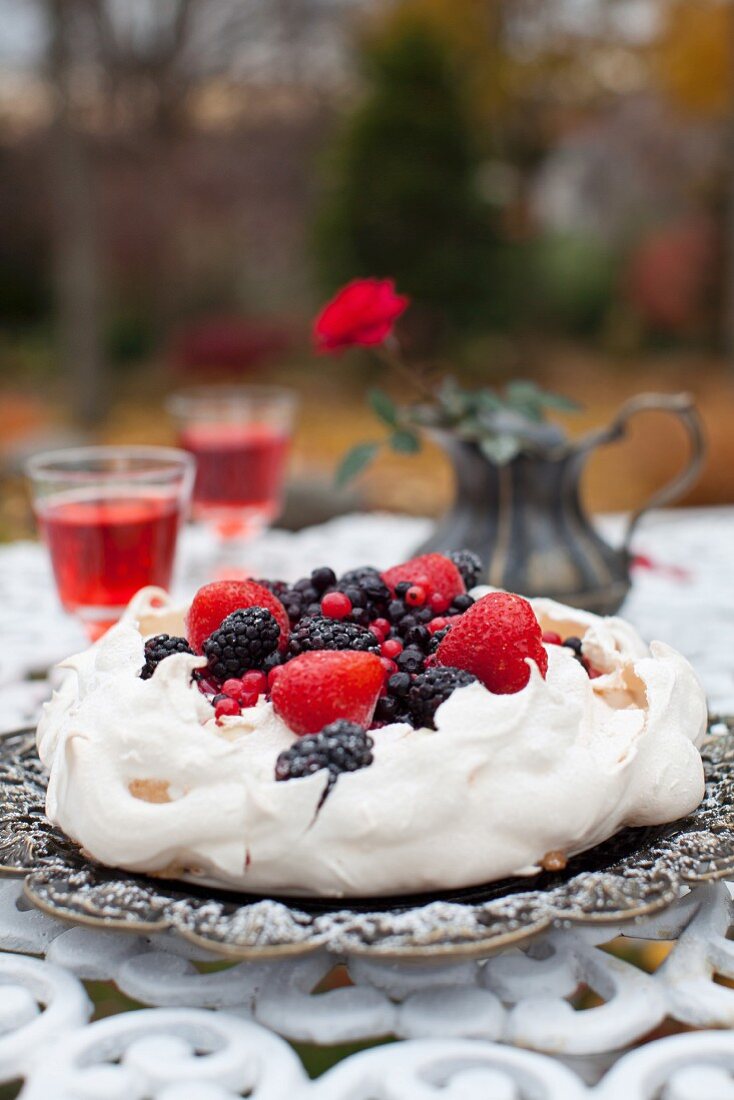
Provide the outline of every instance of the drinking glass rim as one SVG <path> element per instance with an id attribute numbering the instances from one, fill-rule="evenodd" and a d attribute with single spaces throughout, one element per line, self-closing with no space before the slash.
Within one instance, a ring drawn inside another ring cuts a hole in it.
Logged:
<path id="1" fill-rule="evenodd" d="M 195 459 L 187 451 L 178 448 L 148 445 L 122 444 L 62 448 L 33 455 L 25 462 L 25 473 L 32 481 L 61 482 L 93 480 L 106 477 L 128 480 L 153 480 L 177 471 L 184 476 L 192 477 L 195 472 Z M 138 469 L 132 468 L 79 468 L 85 461 L 125 459 L 126 458 L 151 462 L 151 467 Z"/>
<path id="2" fill-rule="evenodd" d="M 293 406 L 297 400 L 297 391 L 290 387 L 276 384 L 242 383 L 243 384 L 203 385 L 187 387 L 173 392 L 165 398 L 165 408 L 174 415 L 177 415 L 177 405 L 183 413 L 185 406 L 193 407 L 198 403 L 215 405 L 227 401 L 242 405 L 264 403 L 271 401 L 279 401 Z"/>

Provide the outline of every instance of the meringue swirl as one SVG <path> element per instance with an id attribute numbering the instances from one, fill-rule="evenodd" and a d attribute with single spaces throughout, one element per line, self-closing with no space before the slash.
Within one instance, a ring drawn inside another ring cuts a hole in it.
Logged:
<path id="1" fill-rule="evenodd" d="M 624 826 L 666 823 L 690 813 L 704 797 L 704 778 L 699 750 L 706 728 L 706 698 L 689 663 L 669 645 L 654 641 L 648 648 L 630 625 L 618 618 L 601 618 L 543 599 L 531 601 L 543 628 L 583 637 L 583 653 L 601 675 L 591 680 L 569 648 L 550 645 L 546 680 L 532 662 L 529 684 L 516 695 L 494 695 L 478 682 L 458 689 L 437 709 L 435 731 L 396 723 L 374 731 L 374 764 L 340 777 L 318 813 L 326 772 L 282 783 L 274 780 L 275 760 L 296 738 L 264 698 L 238 716 L 214 721 L 212 707 L 191 680 L 204 659 L 180 653 L 163 660 L 149 681 L 139 679 L 145 637 L 162 632 L 183 634 L 183 613 L 161 589 L 145 589 L 136 595 L 123 619 L 92 647 L 62 663 L 67 676 L 44 710 L 37 737 L 39 755 L 50 772 L 46 807 L 48 818 L 101 864 L 258 893 L 355 897 L 459 888 L 538 871 L 546 853 L 575 854 L 603 841 Z"/>

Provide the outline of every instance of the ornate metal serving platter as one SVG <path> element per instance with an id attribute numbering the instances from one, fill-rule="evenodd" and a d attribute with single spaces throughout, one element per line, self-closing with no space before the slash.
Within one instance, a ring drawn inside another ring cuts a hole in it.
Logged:
<path id="1" fill-rule="evenodd" d="M 667 826 L 624 830 L 609 841 L 570 861 L 565 870 L 440 895 L 340 901 L 253 897 L 111 870 L 84 857 L 77 846 L 47 822 L 44 812 L 46 777 L 38 760 L 32 731 L 22 731 L 0 739 L 0 872 L 25 876 L 25 893 L 37 907 L 65 921 L 146 934 L 171 927 L 187 939 L 233 959 L 303 954 L 325 947 L 334 953 L 406 957 L 479 956 L 524 940 L 549 927 L 566 924 L 621 923 L 659 911 L 677 899 L 688 885 L 728 875 L 734 868 L 734 720 L 713 719 L 703 753 L 707 782 L 705 799 L 693 815 Z"/>

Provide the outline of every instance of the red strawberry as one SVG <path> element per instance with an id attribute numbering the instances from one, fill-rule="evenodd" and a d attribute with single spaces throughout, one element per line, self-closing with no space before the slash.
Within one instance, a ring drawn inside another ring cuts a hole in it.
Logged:
<path id="1" fill-rule="evenodd" d="M 201 654 L 203 643 L 221 624 L 225 618 L 235 610 L 256 606 L 262 607 L 271 612 L 280 627 L 279 650 L 284 651 L 288 643 L 289 621 L 285 607 L 269 590 L 253 581 L 214 581 L 200 588 L 194 598 L 186 617 L 187 638 L 193 650 Z"/>
<path id="2" fill-rule="evenodd" d="M 374 711 L 384 680 L 384 672 L 379 658 L 373 654 L 359 651 L 330 651 L 323 650 L 304 653 L 285 664 L 271 688 L 271 698 L 275 711 L 295 733 L 300 735 L 318 732 L 336 719 L 346 719 L 367 728 L 371 723 Z"/>
<path id="3" fill-rule="evenodd" d="M 519 692 L 527 683 L 531 672 L 525 658 L 533 658 L 544 678 L 547 672 L 548 656 L 542 642 L 541 628 L 530 604 L 520 596 L 502 592 L 493 592 L 480 599 L 460 617 L 453 621 L 451 630 L 440 642 L 436 655 L 439 664 L 463 669 L 476 675 L 491 692 L 505 694 Z"/>
<path id="4" fill-rule="evenodd" d="M 383 581 L 393 590 L 398 583 L 407 582 L 424 587 L 430 599 L 436 593 L 450 603 L 457 595 L 465 593 L 466 589 L 459 569 L 449 558 L 437 553 L 428 553 L 414 558 L 402 564 L 392 567 L 382 574 Z"/>

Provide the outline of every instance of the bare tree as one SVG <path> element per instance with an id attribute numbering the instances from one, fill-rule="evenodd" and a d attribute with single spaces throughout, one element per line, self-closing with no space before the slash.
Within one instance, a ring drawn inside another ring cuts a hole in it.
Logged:
<path id="1" fill-rule="evenodd" d="M 73 0 L 45 0 L 49 29 L 48 74 L 53 93 L 54 109 L 51 144 L 56 241 L 55 272 L 59 351 L 62 368 L 69 381 L 75 413 L 83 424 L 92 424 L 100 417 L 105 405 L 105 368 L 102 336 L 103 294 L 98 224 L 97 195 L 87 139 L 75 117 L 72 94 L 72 83 L 75 64 L 73 41 L 78 13 Z"/>

